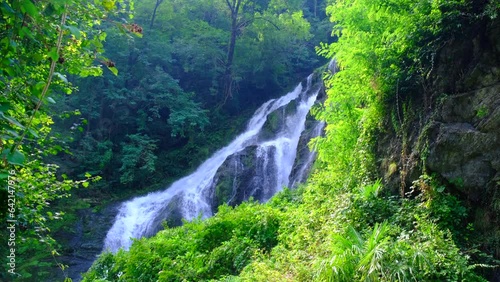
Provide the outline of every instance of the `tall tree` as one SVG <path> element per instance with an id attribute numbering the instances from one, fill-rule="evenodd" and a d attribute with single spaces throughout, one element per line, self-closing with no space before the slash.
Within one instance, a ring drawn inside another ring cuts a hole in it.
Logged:
<path id="1" fill-rule="evenodd" d="M 304 1 L 296 0 L 292 1 L 272 0 L 225 0 L 226 7 L 229 11 L 230 25 L 230 38 L 227 47 L 227 54 L 225 63 L 223 79 L 224 83 L 224 104 L 228 98 L 232 98 L 234 89 L 234 67 L 235 51 L 238 37 L 244 34 L 246 29 L 254 25 L 256 21 L 263 22 L 279 31 L 283 26 L 284 22 L 283 19 L 301 10 Z M 293 32 L 287 36 L 294 37 L 298 35 L 291 30 L 288 30 Z M 299 20 L 296 24 L 303 26 L 299 19 L 295 17 L 295 20 Z M 249 33 L 261 37 L 262 33 Z M 256 38 L 258 41 L 263 42 L 262 38 Z"/>
<path id="2" fill-rule="evenodd" d="M 224 73 L 224 103 L 228 97 L 232 97 L 232 88 L 233 82 L 232 71 L 232 67 L 234 56 L 234 52 L 236 43 L 236 39 L 239 28 L 238 14 L 239 14 L 241 4 L 243 0 L 226 0 L 226 4 L 230 11 L 230 16 L 231 22 L 230 33 L 231 33 L 228 47 Z"/>
<path id="3" fill-rule="evenodd" d="M 153 27 L 153 25 L 155 20 L 158 7 L 162 4 L 164 0 L 156 0 L 155 5 L 153 11 L 153 13 L 151 17 L 149 28 L 150 27 L 151 30 Z"/>

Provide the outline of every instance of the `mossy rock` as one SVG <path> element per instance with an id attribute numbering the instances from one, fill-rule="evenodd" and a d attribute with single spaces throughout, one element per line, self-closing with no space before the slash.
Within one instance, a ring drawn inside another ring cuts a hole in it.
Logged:
<path id="1" fill-rule="evenodd" d="M 211 203 L 213 210 L 216 210 L 219 205 L 226 203 L 232 206 L 240 204 L 243 201 L 248 199 L 246 190 L 249 183 L 255 173 L 256 153 L 257 146 L 251 146 L 246 148 L 242 151 L 228 157 L 218 170 L 214 178 L 214 183 L 211 198 Z"/>
<path id="2" fill-rule="evenodd" d="M 267 119 L 263 126 L 263 127 L 259 135 L 259 140 L 268 140 L 275 137 L 276 133 L 280 131 L 284 128 L 287 117 L 295 113 L 297 109 L 297 98 L 286 105 L 279 108 L 274 111 L 267 116 Z"/>

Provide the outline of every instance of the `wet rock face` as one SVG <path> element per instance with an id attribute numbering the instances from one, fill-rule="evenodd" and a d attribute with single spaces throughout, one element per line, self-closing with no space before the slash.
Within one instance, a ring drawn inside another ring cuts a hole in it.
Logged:
<path id="1" fill-rule="evenodd" d="M 214 187 L 209 190 L 213 193 L 209 197 L 211 201 L 212 210 L 216 211 L 217 207 L 225 203 L 232 206 L 239 204 L 251 196 L 255 197 L 255 195 L 250 188 L 250 184 L 256 176 L 256 154 L 257 146 L 251 146 L 236 154 L 229 156 L 224 163 L 219 169 L 214 179 Z"/>
<path id="2" fill-rule="evenodd" d="M 272 113 L 268 115 L 267 119 L 259 135 L 259 141 L 266 141 L 274 138 L 277 132 L 284 130 L 285 125 L 287 116 L 294 114 L 296 111 L 297 104 L 297 100 L 294 100 L 282 107 L 281 107 Z"/>
<path id="3" fill-rule="evenodd" d="M 103 247 L 103 241 L 109 227 L 112 223 L 118 211 L 119 203 L 114 203 L 98 211 L 88 208 L 80 210 L 77 215 L 78 219 L 75 225 L 55 235 L 58 241 L 63 242 L 69 242 L 64 246 L 68 246 L 63 251 L 64 255 L 57 257 L 58 262 L 70 266 L 65 271 L 69 278 L 76 282 L 81 280 L 81 273 L 86 272 L 96 258 L 101 252 Z M 64 281 L 63 272 L 59 269 L 54 269 L 53 276 L 50 281 Z"/>
<path id="4" fill-rule="evenodd" d="M 154 236 L 158 232 L 164 229 L 164 224 L 170 227 L 179 226 L 183 224 L 182 219 L 181 204 L 182 206 L 182 194 L 176 196 L 165 206 L 158 212 L 159 216 L 154 220 L 150 223 L 150 227 L 148 231 L 145 236 L 148 237 Z"/>
<path id="5" fill-rule="evenodd" d="M 257 146 L 249 146 L 244 150 L 236 154 L 229 156 L 224 163 L 219 169 L 215 177 L 211 197 L 213 210 L 217 210 L 218 206 L 225 203 L 229 205 L 234 206 L 252 198 L 257 201 L 264 202 L 268 200 L 276 191 L 274 189 L 278 183 L 275 177 L 277 168 L 271 156 L 275 153 L 276 148 L 271 147 L 267 150 L 263 150 Z"/>
<path id="6" fill-rule="evenodd" d="M 429 87 L 410 97 L 412 114 L 405 131 L 396 133 L 391 127 L 390 118 L 386 122 L 387 134 L 381 134 L 377 148 L 380 167 L 380 177 L 384 179 L 386 186 L 403 195 L 422 172 L 435 175 L 445 182 L 449 192 L 460 198 L 469 209 L 470 220 L 480 237 L 477 242 L 481 249 L 486 251 L 498 259 L 500 255 L 500 91 L 500 26 L 500 19 L 487 23 L 480 23 L 466 31 L 460 40 L 455 39 L 439 51 Z M 496 271 L 492 277 L 500 277 L 500 272 Z M 391 106 L 397 109 L 398 105 Z"/>
<path id="7" fill-rule="evenodd" d="M 480 198 L 491 195 L 498 186 L 500 166 L 500 53 L 500 19 L 489 23 L 481 22 L 464 31 L 465 35 L 459 39 L 450 40 L 446 46 L 437 52 L 435 66 L 428 84 L 429 88 L 421 89 L 411 97 L 413 115 L 405 132 L 397 133 L 406 137 L 406 144 L 393 131 L 379 139 L 380 173 L 388 187 L 406 186 L 410 187 L 423 171 L 441 176 L 456 188 L 463 197 L 477 204 L 484 201 Z M 423 157 L 426 168 L 421 167 Z M 391 128 L 389 118 L 386 128 Z M 398 108 L 397 104 L 392 108 Z"/>
<path id="8" fill-rule="evenodd" d="M 426 165 L 433 171 L 437 172 L 469 197 L 472 201 L 479 201 L 481 197 L 492 192 L 500 178 L 500 82 L 474 91 L 447 97 L 438 110 L 439 114 L 432 126 L 429 147 L 429 157 Z"/>
<path id="9" fill-rule="evenodd" d="M 323 132 L 325 125 L 325 123 L 316 120 L 311 117 L 306 121 L 305 129 L 299 140 L 297 151 L 297 156 L 290 177 L 290 188 L 296 188 L 300 183 L 304 183 L 307 179 L 312 169 L 312 167 L 317 156 L 316 152 L 310 150 L 309 145 L 310 140 L 318 136 L 323 136 Z"/>

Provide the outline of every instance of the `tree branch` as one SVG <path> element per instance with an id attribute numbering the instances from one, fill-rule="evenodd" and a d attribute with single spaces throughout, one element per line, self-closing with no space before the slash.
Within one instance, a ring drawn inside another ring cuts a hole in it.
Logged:
<path id="1" fill-rule="evenodd" d="M 18 142 L 14 146 L 12 151 L 15 151 L 18 146 L 22 143 L 27 132 L 31 126 L 34 118 L 39 109 L 40 108 L 44 98 L 47 93 L 53 77 L 57 60 L 52 59 L 51 63 L 48 77 L 47 82 L 44 87 L 40 96 L 40 98 L 35 108 L 33 113 L 30 118 L 26 127 Z M 63 27 L 66 21 L 68 7 L 66 3 L 64 13 L 62 14 L 61 21 L 59 28 L 59 32 L 57 40 L 56 51 L 58 55 L 61 48 L 62 43 L 63 31 Z"/>
<path id="2" fill-rule="evenodd" d="M 238 1 L 236 3 L 235 12 L 238 13 L 239 8 L 242 1 L 243 0 L 235 0 L 232 2 Z"/>
<path id="3" fill-rule="evenodd" d="M 271 24 L 278 30 L 280 30 L 280 29 L 276 24 L 269 20 L 263 17 L 255 17 L 255 18 L 248 20 L 239 24 L 239 27 L 244 27 L 251 23 L 252 22 L 256 20 L 263 20 Z"/>
<path id="4" fill-rule="evenodd" d="M 233 9 L 233 5 L 228 1 L 230 0 L 226 0 L 227 5 L 231 11 L 231 13 L 234 13 Z"/>

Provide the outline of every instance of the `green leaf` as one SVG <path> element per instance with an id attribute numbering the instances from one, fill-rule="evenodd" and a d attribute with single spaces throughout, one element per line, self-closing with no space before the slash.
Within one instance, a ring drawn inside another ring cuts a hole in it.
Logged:
<path id="1" fill-rule="evenodd" d="M 20 39 L 21 38 L 25 38 L 23 37 L 27 36 L 32 39 L 34 39 L 34 37 L 32 31 L 28 28 L 26 27 L 22 27 L 19 32 Z"/>
<path id="2" fill-rule="evenodd" d="M 86 188 L 90 185 L 89 184 L 88 182 L 82 182 L 82 186 Z"/>
<path id="3" fill-rule="evenodd" d="M 48 54 L 48 55 L 53 61 L 57 61 L 59 59 L 59 55 L 57 51 L 57 48 L 55 47 L 53 47 Z"/>
<path id="4" fill-rule="evenodd" d="M 65 26 L 71 33 L 71 34 L 75 36 L 76 39 L 81 39 L 81 32 L 77 27 L 73 26 Z"/>
<path id="5" fill-rule="evenodd" d="M 25 0 L 21 1 L 21 11 L 28 13 L 31 16 L 35 18 L 37 18 L 39 14 L 37 7 L 29 0 Z"/>
<path id="6" fill-rule="evenodd" d="M 98 39 L 101 41 L 105 41 L 107 36 L 107 33 L 103 31 L 102 30 L 98 36 Z"/>
<path id="7" fill-rule="evenodd" d="M 16 12 L 12 9 L 12 7 L 5 2 L 1 1 L 3 2 L 0 5 L 0 6 L 2 13 L 6 14 L 7 15 L 15 15 Z"/>
<path id="8" fill-rule="evenodd" d="M 4 126 L 4 128 L 5 132 L 9 134 L 14 137 L 19 137 L 19 136 L 18 132 L 11 127 L 9 126 Z M 5 138 L 5 135 L 2 136 Z M 10 139 L 12 138 L 8 138 L 6 139 Z"/>
<path id="9" fill-rule="evenodd" d="M 86 178 L 90 178 L 92 175 L 90 173 L 86 172 L 85 175 Z"/>
<path id="10" fill-rule="evenodd" d="M 113 0 L 103 0 L 102 3 L 103 7 L 108 11 L 110 11 L 114 9 L 115 7 L 115 1 Z"/>
<path id="11" fill-rule="evenodd" d="M 54 104 L 57 102 L 51 97 L 47 97 L 47 99 L 50 103 Z"/>
<path id="12" fill-rule="evenodd" d="M 2 153 L 2 158 L 6 158 L 7 162 L 14 165 L 20 165 L 22 166 L 25 161 L 25 156 L 20 151 L 16 150 L 12 152 L 11 153 L 11 149 L 5 149 Z"/>
<path id="13" fill-rule="evenodd" d="M 116 77 L 118 74 L 118 69 L 115 67 L 108 67 L 108 68 Z"/>
<path id="14" fill-rule="evenodd" d="M 121 33 L 125 34 L 129 33 L 128 32 L 127 28 L 126 30 L 123 24 L 117 22 L 116 24 L 115 22 L 115 25 Z"/>
<path id="15" fill-rule="evenodd" d="M 12 117 L 6 115 L 2 112 L 0 112 L 0 117 L 17 126 L 21 128 L 22 129 L 24 129 L 24 126 L 18 121 Z"/>
<path id="16" fill-rule="evenodd" d="M 44 59 L 43 55 L 39 54 L 35 54 L 31 57 L 33 58 L 33 62 L 40 62 Z"/>
<path id="17" fill-rule="evenodd" d="M 45 86 L 46 83 L 42 81 L 40 81 L 35 85 L 35 89 L 40 90 L 42 90 Z"/>
<path id="18" fill-rule="evenodd" d="M 39 136 L 36 131 L 31 128 L 29 128 L 28 131 L 33 137 L 38 138 L 39 138 Z"/>
<path id="19" fill-rule="evenodd" d="M 16 73 L 14 68 L 13 67 L 7 66 L 6 68 L 5 66 L 3 70 L 7 75 L 12 76 L 16 76 Z"/>
<path id="20" fill-rule="evenodd" d="M 7 102 L 1 102 L 0 105 L 0 112 L 5 112 L 12 108 L 11 104 Z"/>

